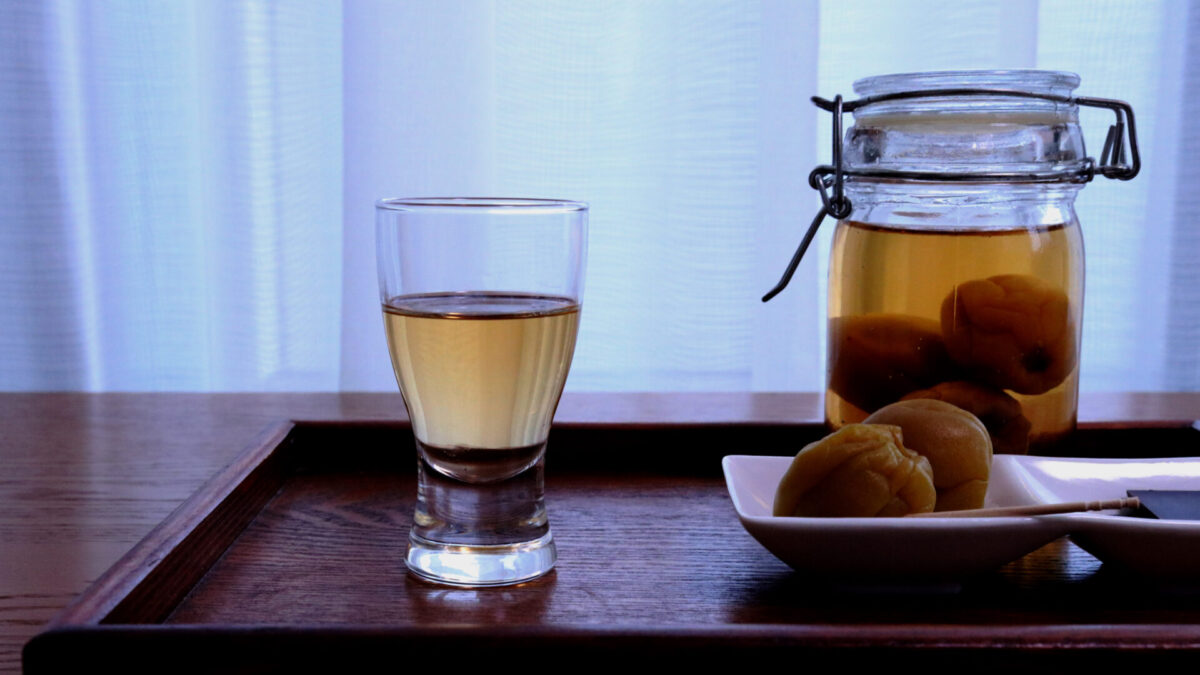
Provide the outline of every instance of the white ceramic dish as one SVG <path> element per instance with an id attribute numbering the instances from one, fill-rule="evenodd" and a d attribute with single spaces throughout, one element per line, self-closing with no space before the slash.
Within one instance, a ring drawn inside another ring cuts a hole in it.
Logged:
<path id="1" fill-rule="evenodd" d="M 1200 521 L 1162 521 L 1122 517 L 1110 512 L 1027 517 L 919 519 L 891 518 L 822 518 L 772 517 L 771 508 L 776 488 L 792 457 L 729 456 L 722 459 L 727 485 L 739 518 L 748 532 L 773 554 L 799 571 L 863 578 L 959 577 L 994 569 L 1066 534 L 1101 560 L 1115 562 L 1145 573 L 1200 576 Z M 1073 459 L 996 455 L 985 506 L 1008 506 L 1124 497 L 1127 489 L 1200 489 L 1200 458 L 1125 460 Z"/>

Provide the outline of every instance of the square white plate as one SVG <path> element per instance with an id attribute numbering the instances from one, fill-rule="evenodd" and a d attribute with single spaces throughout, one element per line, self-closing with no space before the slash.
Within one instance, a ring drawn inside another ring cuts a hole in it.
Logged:
<path id="1" fill-rule="evenodd" d="M 1200 572 L 1200 521 L 1163 521 L 1117 516 L 1112 512 L 1021 517 L 977 518 L 808 518 L 771 516 L 774 492 L 792 457 L 728 456 L 722 460 L 728 489 L 743 526 L 762 546 L 799 571 L 867 578 L 959 577 L 996 568 L 1069 533 L 1079 545 L 1103 560 L 1117 562 L 1142 572 L 1192 576 Z M 995 456 L 985 506 L 1008 506 L 1124 497 L 1127 489 L 1200 489 L 1200 458 L 1129 460 L 1070 459 L 999 455 Z"/>

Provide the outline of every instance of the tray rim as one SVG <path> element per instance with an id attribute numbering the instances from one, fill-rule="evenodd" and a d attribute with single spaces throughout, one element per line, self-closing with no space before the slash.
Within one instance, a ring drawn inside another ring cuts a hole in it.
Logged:
<path id="1" fill-rule="evenodd" d="M 1200 655 L 1200 626 L 1145 623 L 1116 632 L 1106 625 L 967 626 L 948 634 L 945 626 L 931 624 L 904 627 L 870 626 L 745 624 L 708 627 L 648 628 L 636 626 L 501 626 L 487 630 L 470 626 L 332 627 L 305 625 L 219 628 L 183 625 L 170 630 L 126 626 L 61 628 L 40 634 L 24 646 L 23 663 L 26 673 L 60 672 L 62 668 L 119 659 L 126 672 L 160 672 L 164 663 L 178 663 L 187 672 L 221 672 L 236 662 L 239 672 L 281 672 L 283 668 L 343 670 L 403 653 L 407 662 L 445 662 L 433 655 L 456 653 L 465 664 L 496 664 L 500 658 L 519 658 L 535 654 L 629 667 L 630 659 L 669 656 L 684 663 L 708 663 L 710 659 L 752 653 L 759 658 L 768 651 L 792 656 L 829 655 L 844 665 L 964 665 L 968 660 L 982 666 L 982 672 L 1009 672 L 1013 666 L 1032 672 L 1059 672 L 1085 664 L 1110 667 L 1122 662 L 1141 668 L 1153 663 L 1172 668 L 1195 663 Z"/>
<path id="2" fill-rule="evenodd" d="M 752 623 L 699 625 L 609 624 L 569 623 L 530 625 L 421 625 L 389 626 L 358 624 L 269 623 L 265 624 L 120 624 L 60 626 L 41 633 L 36 637 L 88 633 L 128 634 L 184 633 L 257 635 L 262 634 L 292 635 L 303 638 L 315 633 L 350 636 L 386 636 L 399 639 L 421 639 L 437 636 L 471 639 L 525 639 L 536 641 L 557 638 L 645 639 L 671 637 L 709 641 L 727 641 L 743 645 L 749 640 L 775 641 L 784 638 L 822 646 L 857 647 L 888 645 L 908 648 L 955 647 L 998 649 L 1018 647 L 1029 649 L 1131 648 L 1142 649 L 1180 648 L 1200 649 L 1200 623 L 1076 624 L 806 624 Z"/>

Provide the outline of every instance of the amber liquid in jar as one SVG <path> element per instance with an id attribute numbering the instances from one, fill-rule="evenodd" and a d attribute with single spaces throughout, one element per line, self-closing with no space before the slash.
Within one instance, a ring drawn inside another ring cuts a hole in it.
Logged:
<path id="1" fill-rule="evenodd" d="M 826 393 L 826 420 L 835 428 L 862 420 L 873 410 L 903 398 L 939 398 L 975 413 L 988 427 L 997 453 L 1049 452 L 1074 429 L 1078 389 L 1078 362 L 1083 283 L 1083 243 L 1077 224 L 973 230 L 872 224 L 843 220 L 835 233 L 830 267 L 828 387 Z"/>

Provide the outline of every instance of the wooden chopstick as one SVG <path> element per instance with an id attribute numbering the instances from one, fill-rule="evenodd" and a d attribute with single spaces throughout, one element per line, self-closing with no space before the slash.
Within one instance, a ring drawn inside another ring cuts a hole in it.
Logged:
<path id="1" fill-rule="evenodd" d="M 1140 507 L 1140 500 L 1135 497 L 1099 501 L 1084 501 L 1050 504 L 1004 507 L 909 514 L 905 517 L 946 518 L 1019 516 L 1028 516 L 1116 509 L 1135 509 Z"/>

